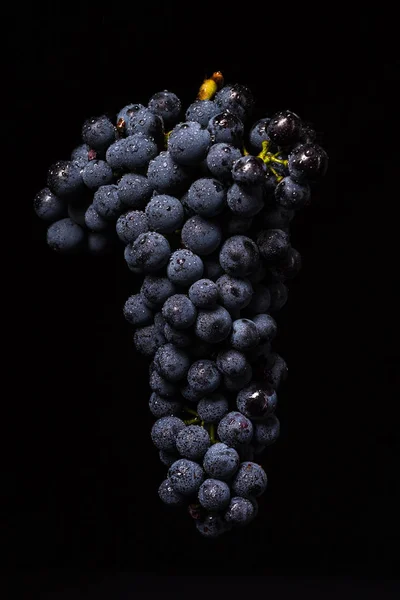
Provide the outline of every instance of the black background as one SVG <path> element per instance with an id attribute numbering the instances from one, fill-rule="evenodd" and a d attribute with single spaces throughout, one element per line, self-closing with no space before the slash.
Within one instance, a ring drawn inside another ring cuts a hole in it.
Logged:
<path id="1" fill-rule="evenodd" d="M 10 76 L 16 96 L 14 127 L 21 127 L 20 135 L 13 137 L 16 156 L 29 156 L 19 183 L 19 195 L 26 217 L 32 217 L 32 235 L 28 255 L 29 282 L 24 291 L 24 333 L 21 351 L 27 370 L 19 373 L 17 403 L 19 415 L 17 452 L 9 461 L 10 481 L 18 473 L 16 490 L 4 531 L 10 542 L 10 561 L 26 572 L 42 574 L 41 585 L 61 589 L 84 576 L 99 582 L 104 573 L 125 571 L 137 574 L 175 575 L 366 576 L 382 580 L 396 575 L 399 556 L 398 428 L 395 391 L 396 357 L 393 317 L 397 272 L 391 214 L 394 194 L 384 192 L 384 173 L 392 164 L 390 145 L 382 140 L 384 117 L 382 89 L 385 81 L 396 82 L 396 61 L 378 51 L 379 24 L 373 15 L 298 14 L 265 6 L 187 6 L 180 21 L 170 4 L 104 9 L 81 3 L 79 10 L 53 2 L 48 8 L 27 9 L 10 34 Z M 152 420 L 148 412 L 147 362 L 133 351 L 132 331 L 120 313 L 125 299 L 137 290 L 138 282 L 125 266 L 122 253 L 106 258 L 64 258 L 51 253 L 45 242 L 45 226 L 32 211 L 33 196 L 45 185 L 47 168 L 56 160 L 66 158 L 79 142 L 81 125 L 88 116 L 116 112 L 130 101 L 146 104 L 150 95 L 165 88 L 176 92 L 186 107 L 194 98 L 202 79 L 220 69 L 226 81 L 248 84 L 257 99 L 257 118 L 287 107 L 313 123 L 330 158 L 329 171 L 315 195 L 313 205 L 295 218 L 291 242 L 303 255 L 303 271 L 290 285 L 289 302 L 278 317 L 279 335 L 275 347 L 289 363 L 289 378 L 279 397 L 280 441 L 267 452 L 264 463 L 270 483 L 254 525 L 211 542 L 200 537 L 187 515 L 169 510 L 158 501 L 157 488 L 165 473 L 149 435 Z"/>

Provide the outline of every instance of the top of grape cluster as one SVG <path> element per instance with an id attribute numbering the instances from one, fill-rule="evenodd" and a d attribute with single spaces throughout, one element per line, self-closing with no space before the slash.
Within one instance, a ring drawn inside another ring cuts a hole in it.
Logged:
<path id="1" fill-rule="evenodd" d="M 48 244 L 55 250 L 68 253 L 87 248 L 95 255 L 108 248 L 112 236 L 120 238 L 124 244 L 132 243 L 138 235 L 150 230 L 168 234 L 180 230 L 184 220 L 195 216 L 199 219 L 221 218 L 230 234 L 243 233 L 256 214 L 262 216 L 264 207 L 273 208 L 289 215 L 310 202 L 310 186 L 326 173 L 328 158 L 325 150 L 316 144 L 316 133 L 293 112 L 285 110 L 250 124 L 254 101 L 251 91 L 242 84 L 224 84 L 222 73 L 216 72 L 201 85 L 197 99 L 186 109 L 184 121 L 181 100 L 172 92 L 164 90 L 153 95 L 147 105 L 129 104 L 120 110 L 114 122 L 104 115 L 87 119 L 82 128 L 82 144 L 74 149 L 69 160 L 59 160 L 48 171 L 47 186 L 35 196 L 34 209 L 39 217 L 51 224 L 47 236 Z M 134 223 L 120 220 L 125 213 L 146 210 L 147 221 L 135 214 Z M 163 196 L 179 198 L 181 207 L 161 206 L 172 202 Z M 149 201 L 155 196 L 160 196 L 158 205 Z M 181 239 L 181 247 L 187 247 L 187 240 Z M 212 234 L 207 230 L 207 239 L 211 240 Z"/>

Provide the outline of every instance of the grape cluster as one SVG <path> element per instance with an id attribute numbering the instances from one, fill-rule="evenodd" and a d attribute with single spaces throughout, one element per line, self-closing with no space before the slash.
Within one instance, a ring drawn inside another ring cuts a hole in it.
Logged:
<path id="1" fill-rule="evenodd" d="M 215 537 L 235 526 L 242 526 L 254 520 L 258 510 L 257 499 L 267 488 L 267 475 L 258 462 L 263 451 L 279 438 L 280 424 L 276 414 L 277 390 L 288 374 L 285 360 L 271 348 L 278 331 L 274 316 L 286 303 L 288 296 L 287 282 L 301 269 L 301 254 L 291 245 L 290 224 L 296 213 L 310 202 L 312 186 L 325 174 L 329 157 L 315 141 L 315 132 L 289 109 L 250 124 L 254 101 L 251 91 L 241 84 L 225 85 L 221 73 L 217 73 L 203 82 L 197 98 L 183 114 L 181 101 L 174 93 L 165 90 L 152 96 L 147 105 L 129 104 L 120 110 L 114 122 L 104 115 L 86 120 L 82 129 L 82 144 L 73 150 L 70 159 L 56 162 L 48 171 L 47 186 L 36 195 L 33 206 L 38 216 L 48 222 L 47 244 L 59 253 L 74 253 L 85 250 L 93 254 L 103 254 L 117 242 L 129 270 L 142 277 L 140 291 L 127 299 L 122 312 L 132 326 L 135 349 L 149 359 L 150 410 L 155 419 L 150 436 L 167 471 L 158 491 L 161 500 L 169 506 L 186 506 L 201 535 Z"/>

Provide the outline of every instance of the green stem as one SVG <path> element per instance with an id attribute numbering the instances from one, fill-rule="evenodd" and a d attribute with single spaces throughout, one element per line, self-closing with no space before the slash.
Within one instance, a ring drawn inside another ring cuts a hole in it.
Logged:
<path id="1" fill-rule="evenodd" d="M 200 418 L 198 417 L 188 420 L 186 420 L 183 422 L 187 425 L 200 424 L 201 422 Z"/>

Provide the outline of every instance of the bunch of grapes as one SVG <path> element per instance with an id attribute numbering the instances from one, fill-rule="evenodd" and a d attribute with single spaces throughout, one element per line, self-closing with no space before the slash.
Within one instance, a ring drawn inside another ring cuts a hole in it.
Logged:
<path id="1" fill-rule="evenodd" d="M 290 224 L 297 211 L 310 203 L 311 189 L 327 171 L 328 155 L 316 142 L 315 132 L 289 109 L 250 124 L 254 101 L 251 91 L 242 84 L 225 84 L 219 71 L 202 83 L 197 98 L 183 114 L 181 100 L 172 92 L 164 90 L 151 96 L 147 106 L 131 103 L 120 110 L 114 122 L 104 115 L 88 119 L 82 127 L 82 144 L 74 149 L 69 160 L 56 162 L 48 171 L 47 186 L 37 194 L 33 205 L 38 216 L 48 222 L 47 244 L 59 253 L 89 252 L 98 256 L 118 246 L 129 270 L 142 278 L 140 292 L 129 297 L 122 310 L 133 329 L 135 350 L 149 358 L 150 410 L 155 419 L 150 436 L 166 469 L 166 477 L 159 487 L 159 498 L 168 505 L 186 507 L 201 535 L 213 538 L 230 529 L 250 523 L 258 512 L 257 498 L 267 490 L 267 476 L 260 463 L 264 450 L 279 438 L 280 424 L 276 414 L 277 390 L 288 374 L 285 360 L 271 348 L 278 331 L 274 316 L 288 301 L 288 282 L 301 268 L 301 255 L 291 244 Z"/>

